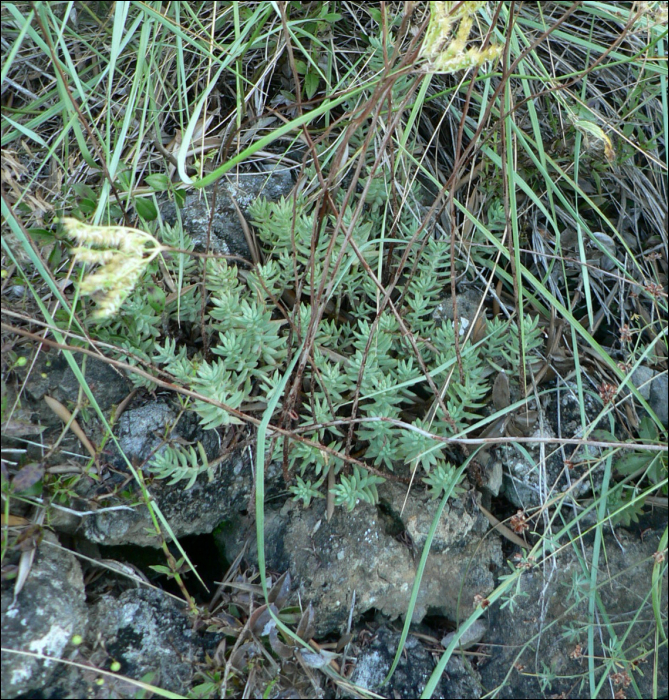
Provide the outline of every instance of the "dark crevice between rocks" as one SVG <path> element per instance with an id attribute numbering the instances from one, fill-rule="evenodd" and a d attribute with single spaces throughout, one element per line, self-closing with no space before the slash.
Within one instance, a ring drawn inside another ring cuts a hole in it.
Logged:
<path id="1" fill-rule="evenodd" d="M 224 558 L 217 548 L 213 534 L 203 534 L 179 537 L 179 542 L 208 590 L 208 592 L 191 571 L 182 568 L 182 575 L 187 589 L 198 604 L 206 604 L 213 596 L 218 585 L 229 566 L 229 562 Z M 113 546 L 100 546 L 100 552 L 103 559 L 111 559 L 136 566 L 153 584 L 174 595 L 182 598 L 182 592 L 173 578 L 155 571 L 152 566 L 166 566 L 164 553 L 159 549 L 129 545 L 115 545 Z M 181 559 L 182 555 L 174 544 L 170 543 L 169 548 L 175 560 Z"/>

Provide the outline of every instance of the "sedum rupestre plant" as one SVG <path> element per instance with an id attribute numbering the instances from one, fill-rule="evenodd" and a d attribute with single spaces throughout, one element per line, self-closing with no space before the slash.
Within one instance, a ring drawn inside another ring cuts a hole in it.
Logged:
<path id="1" fill-rule="evenodd" d="M 517 326 L 511 321 L 489 320 L 478 343 L 460 336 L 461 378 L 452 320 L 442 320 L 441 307 L 449 302 L 450 242 L 433 238 L 408 246 L 418 227 L 414 220 L 401 218 L 393 238 L 379 239 L 382 193 L 378 187 L 352 229 L 352 238 L 368 266 L 378 270 L 379 261 L 397 260 L 406 253 L 405 273 L 400 277 L 394 302 L 401 323 L 388 305 L 379 313 L 381 294 L 351 246 L 345 246 L 344 230 L 352 224 L 352 209 L 344 210 L 342 228 L 330 216 L 321 230 L 340 232 L 323 234 L 311 245 L 318 210 L 305 200 L 256 201 L 249 210 L 266 262 L 244 270 L 221 259 L 202 259 L 187 255 L 193 244 L 183 233 L 167 228 L 142 263 L 143 279 L 114 316 L 101 313 L 108 305 L 98 289 L 98 309 L 92 312 L 98 337 L 123 349 L 125 360 L 153 365 L 204 397 L 241 410 L 260 401 L 274 389 L 286 366 L 290 346 L 299 347 L 313 312 L 309 292 L 321 280 L 328 247 L 332 244 L 331 259 L 341 256 L 326 313 L 320 321 L 293 414 L 293 427 L 310 442 L 276 439 L 273 458 L 287 460 L 293 494 L 306 505 L 322 495 L 327 476 L 334 472 L 334 503 L 352 509 L 358 501 L 375 502 L 382 473 L 403 464 L 420 469 L 435 498 L 450 485 L 453 473 L 446 444 L 434 436 L 455 437 L 479 419 L 494 374 L 501 370 L 516 372 L 521 358 Z M 188 478 L 190 487 L 199 473 L 209 470 L 205 459 L 200 466 L 195 452 L 174 444 L 154 458 L 153 469 L 158 478 Z M 214 429 L 240 420 L 205 400 L 191 400 L 186 407 L 198 414 L 203 428 Z M 202 276 L 207 294 L 204 319 L 210 352 L 207 357 L 177 341 L 175 334 L 201 329 Z M 77 253 L 81 260 L 98 262 L 97 281 L 105 277 L 104 257 L 89 251 L 115 245 L 75 235 L 81 226 L 70 231 L 89 252 Z M 523 318 L 526 359 L 541 344 L 537 319 Z M 166 295 L 152 282 L 159 274 L 181 282 L 181 293 Z M 347 452 L 371 467 L 348 469 L 340 456 Z M 437 402 L 426 375 L 443 391 Z M 133 374 L 133 381 L 150 388 L 151 381 Z M 400 325 L 412 333 L 412 344 Z"/>

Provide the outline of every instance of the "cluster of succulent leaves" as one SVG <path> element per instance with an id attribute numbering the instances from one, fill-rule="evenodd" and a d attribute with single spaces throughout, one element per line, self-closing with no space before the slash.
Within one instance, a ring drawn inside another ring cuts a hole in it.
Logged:
<path id="1" fill-rule="evenodd" d="M 379 292 L 350 245 L 343 247 L 352 219 L 352 208 L 344 210 L 343 225 L 333 242 L 334 217 L 329 217 L 312 253 L 312 237 L 317 209 L 303 200 L 283 199 L 277 202 L 258 200 L 249 212 L 265 255 L 265 263 L 243 271 L 221 259 L 207 259 L 205 272 L 200 258 L 174 252 L 150 263 L 144 278 L 147 283 L 130 296 L 119 313 L 97 329 L 100 338 L 124 349 L 127 362 L 147 361 L 171 374 L 177 381 L 205 397 L 239 410 L 268 396 L 285 369 L 289 341 L 297 348 L 311 317 L 310 288 L 320 282 L 328 248 L 332 244 L 331 260 L 343 254 L 330 300 L 334 311 L 320 320 L 310 361 L 304 377 L 299 419 L 301 434 L 313 444 L 290 440 L 287 451 L 290 470 L 296 480 L 291 491 L 306 504 L 322 495 L 322 486 L 331 469 L 336 474 L 335 503 L 352 509 L 358 501 L 377 502 L 376 486 L 384 479 L 360 467 L 344 469 L 344 461 L 312 443 L 324 445 L 340 453 L 346 449 L 348 425 L 332 425 L 334 421 L 349 418 L 357 395 L 356 417 L 361 419 L 352 437 L 351 452 L 378 470 L 393 470 L 399 463 L 421 468 L 434 497 L 450 486 L 454 470 L 449 463 L 445 444 L 430 435 L 454 436 L 480 418 L 493 375 L 501 369 L 518 368 L 520 361 L 518 330 L 513 322 L 489 319 L 485 338 L 475 344 L 461 336 L 460 349 L 464 381 L 460 381 L 453 322 L 440 318 L 439 307 L 449 303 L 450 242 L 421 234 L 410 248 L 395 304 L 405 326 L 412 332 L 422 360 L 437 387 L 451 375 L 443 400 L 448 416 L 439 409 L 428 415 L 433 395 L 413 348 L 388 306 L 377 319 Z M 384 187 L 371 187 L 364 212 L 353 227 L 352 238 L 372 270 L 387 258 L 387 247 L 393 245 L 395 262 L 405 251 L 419 224 L 407 215 L 400 221 L 393 238 L 379 239 Z M 196 467 L 193 454 L 179 456 L 180 445 L 162 453 L 153 467 L 159 477 L 189 478 L 189 486 L 207 466 Z M 212 355 L 208 360 L 171 336 L 176 328 L 200 328 L 202 276 L 207 293 L 206 326 Z M 211 430 L 240 420 L 207 401 L 192 400 L 188 407 L 199 415 L 202 427 Z M 305 280 L 300 300 L 291 311 L 293 328 L 277 310 L 277 302 L 285 292 L 294 293 L 296 278 Z M 537 318 L 524 318 L 525 357 L 541 344 Z M 161 233 L 162 244 L 187 251 L 194 245 L 183 232 L 166 227 Z M 169 276 L 182 292 L 168 296 L 149 280 Z M 133 374 L 134 382 L 151 389 L 151 380 Z M 274 456 L 283 459 L 284 445 L 278 439 Z M 409 430 L 397 422 L 411 423 L 417 430 Z"/>
<path id="2" fill-rule="evenodd" d="M 490 387 L 490 375 L 500 369 L 519 366 L 520 354 L 517 328 L 511 323 L 495 320 L 488 322 L 488 336 L 480 343 L 461 342 L 464 383 L 459 378 L 453 322 L 439 320 L 438 308 L 449 296 L 450 242 L 429 237 L 424 246 L 416 243 L 405 265 L 409 273 L 398 303 L 402 320 L 415 336 L 422 360 L 435 383 L 440 384 L 452 373 L 444 400 L 449 416 L 437 411 L 434 420 L 427 421 L 425 397 L 431 396 L 427 381 L 394 313 L 387 307 L 377 319 L 379 292 L 350 247 L 345 251 L 332 300 L 336 309 L 355 310 L 355 314 L 323 319 L 319 325 L 308 381 L 310 390 L 304 398 L 301 425 L 303 436 L 341 452 L 346 442 L 345 429 L 330 424 L 338 418 L 350 418 L 354 396 L 358 393 L 357 416 L 363 419 L 356 432 L 355 452 L 371 465 L 392 471 L 398 463 L 420 464 L 435 497 L 449 486 L 453 468 L 447 463 L 445 445 L 425 433 L 453 436 L 479 417 Z M 321 280 L 320 262 L 326 258 L 331 236 L 320 236 L 312 256 L 311 241 L 316 211 L 299 202 L 258 200 L 249 211 L 261 241 L 271 258 L 248 279 L 258 298 L 269 304 L 293 286 L 296 276 L 311 279 L 311 260 L 315 260 L 314 280 Z M 291 470 L 298 475 L 292 492 L 307 504 L 317 495 L 330 469 L 339 475 L 344 462 L 317 447 L 300 442 L 292 442 L 288 451 Z M 379 200 L 384 189 L 377 186 L 367 198 L 369 208 L 353 229 L 353 239 L 372 270 L 378 265 L 381 243 L 371 232 L 381 230 Z M 358 500 L 376 502 L 376 486 L 382 479 L 356 467 L 350 475 L 342 474 L 335 489 L 335 502 L 352 509 Z M 418 225 L 408 218 L 400 223 L 398 237 L 383 244 L 393 245 L 399 258 Z M 526 353 L 540 345 L 538 319 L 524 321 Z M 308 298 L 295 313 L 303 329 L 310 318 L 311 307 Z M 336 259 L 344 243 L 344 233 L 340 230 L 330 256 Z M 404 429 L 393 421 L 410 421 L 419 431 Z M 348 228 L 351 213 L 344 211 L 344 228 Z M 283 455 L 283 445 L 277 444 L 275 456 Z M 332 218 L 328 230 L 336 228 Z"/>

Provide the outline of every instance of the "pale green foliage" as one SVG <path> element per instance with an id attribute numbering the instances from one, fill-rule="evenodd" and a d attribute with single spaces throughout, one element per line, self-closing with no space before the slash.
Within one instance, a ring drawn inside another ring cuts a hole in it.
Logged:
<path id="1" fill-rule="evenodd" d="M 350 477 L 342 476 L 340 484 L 334 487 L 335 501 L 335 505 L 345 505 L 350 512 L 360 500 L 373 504 L 378 502 L 377 484 L 382 483 L 383 479 L 375 475 L 370 475 L 363 469 L 353 466 L 353 473 Z"/>
<path id="2" fill-rule="evenodd" d="M 429 426 L 419 419 L 415 419 L 414 426 L 418 429 L 415 431 L 407 430 L 402 433 L 398 446 L 400 455 L 408 462 L 412 462 L 416 461 L 429 473 L 431 467 L 437 464 L 439 460 L 443 458 L 444 443 L 433 439 L 423 432 Z"/>
<path id="3" fill-rule="evenodd" d="M 375 466 L 382 465 L 393 471 L 393 462 L 397 457 L 397 431 L 391 423 L 382 421 L 364 424 L 365 427 L 359 430 L 358 436 L 369 443 L 364 456 L 368 459 L 373 459 Z M 394 411 L 389 411 L 390 415 L 385 415 L 382 417 L 399 417 L 399 412 L 393 416 Z"/>
<path id="4" fill-rule="evenodd" d="M 296 465 L 302 475 L 309 469 L 314 471 L 316 475 L 327 474 L 330 468 L 334 469 L 336 474 L 339 472 L 343 463 L 340 458 L 334 457 L 327 452 L 316 447 L 300 442 L 295 444 L 290 452 L 289 463 L 292 470 Z M 331 442 L 325 446 L 338 451 L 341 447 L 341 442 Z M 321 440 L 323 436 L 311 434 L 307 434 L 307 437 L 312 440 Z M 278 448 L 274 458 L 281 458 L 282 451 Z"/>
<path id="5" fill-rule="evenodd" d="M 313 498 L 324 498 L 323 494 L 320 492 L 319 488 L 323 482 L 323 478 L 319 479 L 313 486 L 310 480 L 305 481 L 298 475 L 296 478 L 296 483 L 290 486 L 289 490 L 294 496 L 295 500 L 302 500 L 304 508 L 308 508 Z"/>
<path id="6" fill-rule="evenodd" d="M 218 360 L 211 363 L 201 362 L 196 371 L 196 376 L 192 381 L 191 386 L 202 395 L 234 409 L 238 409 L 246 396 L 250 395 L 252 387 L 249 377 L 245 381 L 238 375 L 228 369 L 228 364 L 240 365 L 237 357 L 233 356 L 227 360 Z M 200 400 L 196 400 L 193 406 L 195 411 L 200 415 L 202 428 L 210 429 L 233 423 L 240 423 L 241 421 L 226 411 L 210 403 Z"/>
<path id="7" fill-rule="evenodd" d="M 479 418 L 485 395 L 490 391 L 490 377 L 497 368 L 516 369 L 520 361 L 518 331 L 512 324 L 496 321 L 490 323 L 490 338 L 477 347 L 462 339 L 460 352 L 465 382 L 453 377 L 443 400 L 450 414 L 444 417 L 439 409 L 432 423 L 420 417 L 413 419 L 414 431 L 393 424 L 392 420 L 406 420 L 406 411 L 417 405 L 419 393 L 427 390 L 427 383 L 395 316 L 387 308 L 377 319 L 378 289 L 357 264 L 343 262 L 344 273 L 329 300 L 337 309 L 351 309 L 351 320 L 323 319 L 317 331 L 312 361 L 304 374 L 311 387 L 302 404 L 301 426 L 314 426 L 314 430 L 301 435 L 338 451 L 342 449 L 344 435 L 339 426 L 318 427 L 350 415 L 352 397 L 358 395 L 358 416 L 375 420 L 362 422 L 355 431 L 355 445 L 364 450 L 364 457 L 376 466 L 393 470 L 398 463 L 416 464 L 433 475 L 428 483 L 436 494 L 448 487 L 451 472 L 445 461 L 445 444 L 431 435 L 450 436 Z M 402 290 L 401 313 L 405 325 L 414 333 L 428 371 L 458 372 L 453 323 L 437 321 L 436 312 L 448 289 L 449 241 L 429 239 L 419 255 L 417 244 L 410 252 L 405 269 L 413 271 Z M 258 293 L 258 286 L 280 290 L 292 287 L 295 268 L 307 280 L 311 281 L 311 234 L 314 224 L 313 216 L 302 205 L 283 200 L 272 204 L 259 199 L 249 210 L 260 239 L 269 245 L 276 265 L 266 264 L 255 272 L 250 286 Z M 327 452 L 301 442 L 289 441 L 289 466 L 303 476 L 310 470 L 321 480 L 332 467 L 338 474 L 343 464 Z M 373 502 L 378 476 L 373 481 L 364 469 L 355 468 L 353 476 L 341 473 L 335 502 L 352 507 L 358 500 Z M 379 242 L 369 237 L 380 203 L 380 185 L 374 184 L 375 195 L 367 197 L 371 205 L 354 228 L 353 235 L 372 267 L 380 254 Z M 541 342 L 537 319 L 524 319 L 526 358 Z M 315 246 L 314 284 L 319 284 L 322 274 L 322 263 L 331 235 L 321 235 Z M 313 307 L 304 303 L 293 313 L 302 334 L 309 324 Z M 416 231 L 415 223 L 407 219 L 398 227 L 407 241 Z M 294 493 L 306 503 L 313 488 L 302 481 Z M 282 459 L 284 447 L 279 439 L 273 458 Z M 401 238 L 394 241 L 399 257 L 405 245 Z M 335 221 L 331 216 L 323 230 L 335 230 Z M 333 251 L 340 250 L 341 231 L 334 243 Z M 293 249 L 298 249 L 294 259 L 290 256 Z M 295 216 L 294 234 L 290 227 Z"/>
<path id="8" fill-rule="evenodd" d="M 509 591 L 506 595 L 502 597 L 502 601 L 501 608 L 508 607 L 513 614 L 515 608 L 522 603 L 523 599 L 528 597 L 527 593 L 521 590 L 523 578 L 517 576 L 516 566 L 512 562 L 507 560 L 507 565 L 512 573 L 499 576 L 501 582 L 511 580 L 515 580 L 514 586 Z M 529 563 L 526 557 L 521 563 L 524 565 Z"/>
<path id="9" fill-rule="evenodd" d="M 462 474 L 459 479 L 456 476 L 456 468 L 449 463 L 439 463 L 436 467 L 430 474 L 421 480 L 430 487 L 431 498 L 435 499 L 440 497 L 442 493 L 451 489 L 451 495 L 460 495 L 465 490 L 457 485 L 465 478 Z"/>
<path id="10" fill-rule="evenodd" d="M 217 258 L 207 260 L 206 275 L 200 259 L 174 252 L 151 238 L 162 257 L 160 268 L 153 252 L 143 268 L 155 278 L 167 274 L 185 291 L 171 300 L 145 275 L 146 284 L 130 297 L 116 315 L 103 321 L 97 335 L 123 349 L 128 363 L 143 361 L 159 367 L 178 382 L 213 402 L 190 398 L 185 407 L 198 413 L 203 428 L 210 429 L 241 422 L 232 410 L 242 411 L 248 402 L 266 401 L 285 371 L 290 327 L 295 345 L 304 335 L 312 319 L 311 286 L 319 287 L 329 245 L 333 261 L 342 253 L 338 272 L 324 277 L 333 283 L 329 301 L 332 311 L 319 322 L 312 351 L 303 378 L 305 389 L 300 398 L 299 420 L 302 436 L 311 442 L 277 439 L 273 458 L 282 460 L 287 452 L 289 470 L 297 480 L 290 491 L 306 505 L 322 493 L 322 485 L 331 469 L 339 480 L 334 489 L 335 503 L 351 509 L 358 501 L 377 502 L 376 485 L 384 480 L 356 465 L 350 473 L 336 454 L 345 450 L 350 423 L 335 423 L 350 416 L 355 398 L 357 418 L 364 419 L 352 433 L 351 452 L 375 467 L 393 470 L 403 463 L 423 470 L 434 496 L 454 486 L 445 442 L 437 438 L 452 436 L 480 418 L 480 410 L 491 387 L 490 376 L 502 369 L 517 371 L 520 355 L 517 327 L 499 319 L 488 322 L 488 338 L 476 346 L 460 337 L 460 360 L 465 381 L 460 380 L 453 323 L 441 321 L 438 310 L 449 292 L 450 242 L 420 235 L 409 251 L 396 303 L 402 322 L 387 308 L 378 315 L 381 294 L 350 246 L 343 250 L 347 229 L 372 270 L 387 256 L 387 246 L 371 234 L 380 227 L 385 190 L 383 180 L 374 181 L 365 208 L 357 223 L 351 222 L 355 201 L 343 213 L 344 226 L 337 229 L 335 217 L 327 215 L 312 249 L 312 235 L 317 228 L 316 211 L 302 200 L 256 201 L 249 212 L 265 252 L 266 263 L 240 274 L 237 267 Z M 168 447 L 150 466 L 160 476 L 193 481 L 207 467 L 192 448 Z M 199 335 L 203 277 L 207 293 L 204 322 L 209 339 L 210 356 L 189 352 L 171 336 L 176 328 Z M 411 331 L 425 367 L 439 387 L 450 374 L 442 400 L 448 415 L 437 406 L 433 416 L 426 413 L 435 399 L 401 324 Z M 397 261 L 418 228 L 408 212 L 402 210 L 393 240 Z M 301 302 L 293 307 L 291 325 L 275 308 L 284 291 L 294 291 L 296 276 L 304 281 Z M 537 319 L 524 318 L 525 358 L 542 343 Z M 167 228 L 164 241 L 183 250 L 192 250 L 192 241 L 182 233 Z M 135 383 L 153 388 L 143 377 Z"/>
<path id="11" fill-rule="evenodd" d="M 190 489 L 195 483 L 198 476 L 204 472 L 208 472 L 210 480 L 213 476 L 208 461 L 207 456 L 202 444 L 197 442 L 197 452 L 190 444 L 188 448 L 178 445 L 172 446 L 166 445 L 154 456 L 150 463 L 151 470 L 158 479 L 171 478 L 169 484 L 173 484 L 183 479 L 188 479 L 186 490 Z"/>
<path id="12" fill-rule="evenodd" d="M 387 198 L 387 185 L 382 177 L 376 177 L 370 182 L 365 199 L 366 203 L 370 205 L 373 212 L 382 207 Z"/>

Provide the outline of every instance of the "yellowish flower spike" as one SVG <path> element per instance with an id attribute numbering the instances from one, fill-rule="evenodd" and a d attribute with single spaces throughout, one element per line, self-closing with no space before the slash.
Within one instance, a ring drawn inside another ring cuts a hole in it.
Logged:
<path id="1" fill-rule="evenodd" d="M 487 61 L 497 59 L 501 53 L 502 46 L 490 46 L 484 50 L 474 47 L 464 51 L 474 22 L 473 18 L 478 9 L 486 3 L 477 1 L 465 2 L 435 2 L 430 3 L 431 18 L 421 50 L 421 57 L 427 60 L 426 70 L 431 72 L 450 73 L 480 65 Z M 453 34 L 453 25 L 459 21 L 457 32 Z"/>
<path id="2" fill-rule="evenodd" d="M 608 135 L 604 132 L 600 126 L 595 123 L 588 120 L 572 118 L 572 122 L 576 128 L 586 136 L 586 149 L 590 150 L 588 145 L 592 142 L 603 145 L 604 155 L 609 162 L 615 161 L 615 151 L 611 140 Z"/>
<path id="3" fill-rule="evenodd" d="M 93 226 L 71 218 L 64 218 L 62 222 L 68 235 L 81 246 L 73 249 L 77 261 L 89 265 L 100 265 L 98 269 L 83 279 L 80 289 L 83 295 L 96 295 L 97 307 L 92 317 L 99 320 L 115 315 L 142 275 L 148 264 L 166 248 L 151 235 L 137 229 L 121 226 Z"/>

